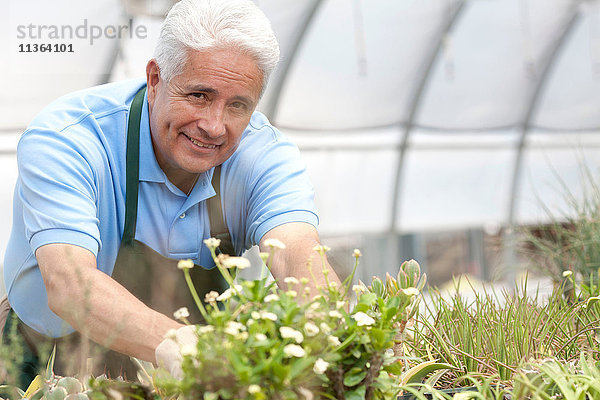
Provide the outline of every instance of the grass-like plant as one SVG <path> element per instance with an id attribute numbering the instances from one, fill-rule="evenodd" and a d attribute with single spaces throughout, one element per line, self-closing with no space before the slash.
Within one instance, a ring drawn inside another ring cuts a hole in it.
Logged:
<path id="1" fill-rule="evenodd" d="M 599 322 L 598 318 L 585 303 L 572 303 L 563 296 L 564 283 L 547 299 L 526 295 L 526 283 L 513 294 L 503 290 L 500 295 L 493 293 L 475 293 L 474 299 L 468 302 L 457 293 L 448 299 L 443 297 L 436 290 L 430 290 L 431 295 L 405 343 L 406 353 L 419 360 L 433 359 L 440 360 L 455 367 L 446 371 L 437 381 L 439 387 L 453 387 L 467 384 L 462 377 L 472 374 L 493 378 L 495 384 L 510 387 L 514 378 L 519 372 L 519 368 L 529 362 L 551 357 L 566 363 L 577 360 L 582 352 L 597 356 L 600 349 L 596 334 Z"/>
<path id="2" fill-rule="evenodd" d="M 582 167 L 582 180 L 583 194 L 581 199 L 569 190 L 567 184 L 556 175 L 561 191 L 569 210 L 562 215 L 553 215 L 546 207 L 546 212 L 551 219 L 550 223 L 542 226 L 524 228 L 524 242 L 522 246 L 523 253 L 531 258 L 530 268 L 544 276 L 551 278 L 556 285 L 560 285 L 564 277 L 564 273 L 572 272 L 583 284 L 582 289 L 591 284 L 591 291 L 597 291 L 600 268 L 600 187 L 589 169 Z M 573 297 L 573 288 L 567 286 L 565 292 L 567 296 Z"/>

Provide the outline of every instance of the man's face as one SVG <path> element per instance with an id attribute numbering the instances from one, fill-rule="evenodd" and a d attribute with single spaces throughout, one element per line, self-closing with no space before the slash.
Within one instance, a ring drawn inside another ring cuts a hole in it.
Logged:
<path id="1" fill-rule="evenodd" d="M 196 175 L 222 163 L 233 154 L 259 100 L 262 87 L 262 75 L 254 60 L 249 56 L 233 49 L 220 49 L 200 52 L 189 50 L 186 64 L 182 73 L 172 78 L 168 84 L 159 77 L 159 70 L 154 60 L 149 61 L 147 68 L 148 96 L 151 134 L 154 150 L 158 163 L 172 183 L 181 188 L 187 188 L 194 183 Z"/>

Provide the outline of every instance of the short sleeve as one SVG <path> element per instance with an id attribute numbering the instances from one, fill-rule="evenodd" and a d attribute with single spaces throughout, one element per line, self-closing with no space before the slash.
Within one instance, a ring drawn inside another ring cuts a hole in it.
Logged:
<path id="1" fill-rule="evenodd" d="M 97 197 L 95 172 L 92 166 L 95 145 L 90 132 L 80 125 L 76 125 L 58 132 L 47 129 L 32 129 L 24 133 L 18 145 L 17 154 L 19 173 L 18 195 L 23 206 L 23 218 L 26 235 L 33 252 L 41 246 L 51 243 L 66 243 L 80 246 L 87 249 L 96 255 L 101 247 L 96 202 Z"/>

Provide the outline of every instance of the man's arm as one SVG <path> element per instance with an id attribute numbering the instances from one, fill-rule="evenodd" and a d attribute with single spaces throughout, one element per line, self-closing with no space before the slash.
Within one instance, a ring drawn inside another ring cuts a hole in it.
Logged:
<path id="1" fill-rule="evenodd" d="M 97 269 L 95 256 L 87 250 L 78 246 L 66 244 L 48 244 L 37 249 L 36 257 L 47 291 L 49 308 L 78 331 L 87 334 L 90 339 L 116 351 L 148 361 L 155 362 L 155 349 L 163 339 L 167 330 L 181 328 L 181 324 L 149 308 L 109 276 Z"/>
<path id="2" fill-rule="evenodd" d="M 282 285 L 284 277 L 293 277 L 300 279 L 304 277 L 308 278 L 312 296 L 318 294 L 316 287 L 326 287 L 327 281 L 336 283 L 340 289 L 341 283 L 338 277 L 328 262 L 325 255 L 324 268 L 321 256 L 318 252 L 314 250 L 314 247 L 320 244 L 318 233 L 315 227 L 307 223 L 297 222 L 293 223 L 287 223 L 276 227 L 267 232 L 260 241 L 259 248 L 264 252 L 269 252 L 270 248 L 264 244 L 267 239 L 278 239 L 286 245 L 285 249 L 277 251 L 271 267 L 271 272 L 277 281 Z M 312 258 L 312 270 L 313 274 L 312 276 L 306 263 Z M 323 273 L 324 269 L 328 271 L 327 279 Z"/>

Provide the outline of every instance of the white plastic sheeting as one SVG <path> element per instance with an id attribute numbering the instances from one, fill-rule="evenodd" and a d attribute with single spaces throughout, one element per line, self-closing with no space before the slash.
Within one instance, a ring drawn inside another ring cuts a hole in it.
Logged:
<path id="1" fill-rule="evenodd" d="M 281 45 L 282 59 L 259 106 L 282 131 L 298 142 L 316 188 L 322 233 L 331 236 L 355 233 L 404 233 L 546 221 L 546 208 L 558 215 L 566 210 L 564 186 L 577 195 L 582 193 L 581 168 L 597 176 L 600 151 L 600 1 L 560 0 L 257 0 L 272 22 Z M 155 11 L 164 8 L 164 1 L 141 1 L 134 7 L 112 0 L 87 3 L 70 0 L 58 0 L 48 4 L 39 0 L 9 0 L 9 13 L 2 13 L 2 54 L 7 54 L 8 72 L 0 84 L 0 132 L 14 137 L 43 105 L 58 95 L 104 81 L 144 76 L 147 59 L 151 57 L 161 18 Z M 129 18 L 146 29 L 146 37 L 100 38 L 92 47 L 79 40 L 75 54 L 14 54 L 18 42 L 14 31 L 16 24 L 79 24 L 86 18 L 91 25 L 127 24 Z M 0 196 L 4 222 L 8 220 L 14 177 L 14 139 L 1 148 L 0 166 L 6 171 Z M 0 257 L 8 234 L 8 223 L 0 229 Z"/>

